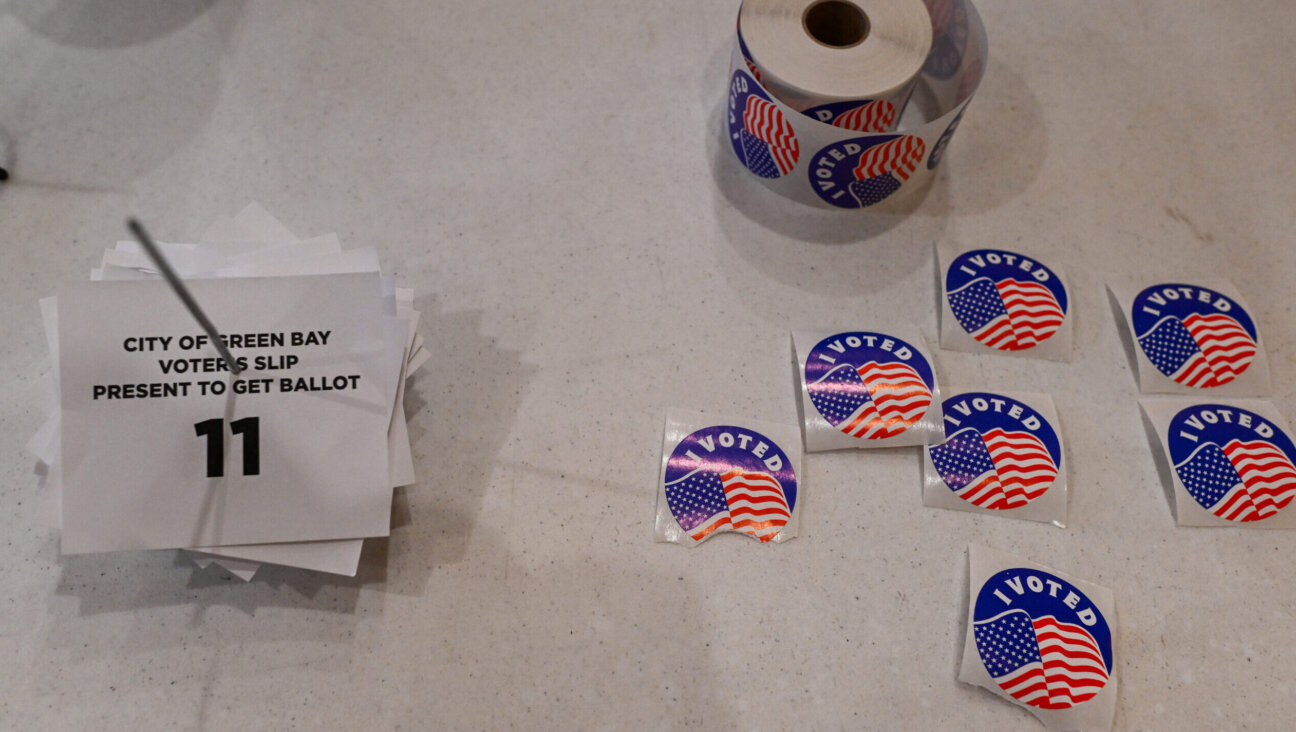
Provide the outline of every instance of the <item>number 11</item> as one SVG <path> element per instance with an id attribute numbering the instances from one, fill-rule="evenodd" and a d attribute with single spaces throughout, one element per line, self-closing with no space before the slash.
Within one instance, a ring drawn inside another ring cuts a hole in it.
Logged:
<path id="1" fill-rule="evenodd" d="M 206 477 L 223 477 L 224 442 L 223 437 L 224 419 L 210 419 L 194 424 L 196 436 L 207 438 L 207 462 Z M 244 435 L 243 454 L 243 475 L 250 476 L 259 475 L 259 417 L 247 417 L 230 422 L 230 430 L 235 435 Z"/>

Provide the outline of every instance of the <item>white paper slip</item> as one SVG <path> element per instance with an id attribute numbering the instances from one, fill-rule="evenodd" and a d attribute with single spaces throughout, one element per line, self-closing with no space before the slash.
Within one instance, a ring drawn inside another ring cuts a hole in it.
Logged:
<path id="1" fill-rule="evenodd" d="M 217 219 L 198 243 L 158 243 L 171 266 L 182 278 L 286 277 L 379 271 L 379 261 L 372 247 L 344 251 L 335 233 L 305 239 L 299 238 L 258 204 L 252 204 L 235 216 Z M 412 456 L 400 397 L 404 380 L 431 356 L 415 331 L 420 314 L 413 308 L 414 290 L 398 287 L 394 277 L 380 276 L 380 309 L 384 316 L 384 394 L 387 453 L 382 461 L 390 487 L 414 481 Z M 195 558 L 199 567 L 215 562 L 242 579 L 249 579 L 260 564 L 269 563 L 352 576 L 356 573 L 362 541 L 361 537 L 300 541 L 277 538 L 271 543 L 229 543 L 189 548 L 208 552 Z M 36 472 L 49 509 L 42 514 L 42 524 L 62 528 L 62 406 L 57 382 L 60 358 L 56 298 L 50 296 L 40 303 L 54 372 L 51 376 L 51 406 L 48 419 L 26 448 L 37 458 Z M 116 247 L 105 251 L 100 267 L 92 271 L 91 280 L 159 280 L 158 266 L 137 241 L 118 241 Z M 217 444 L 226 462 L 231 451 L 237 456 L 247 424 L 242 425 L 243 432 L 221 435 Z M 256 420 L 256 461 L 260 463 L 260 419 Z M 247 384 L 241 384 L 239 396 L 251 396 Z M 218 438 L 214 430 L 193 437 Z M 223 461 L 217 469 L 224 473 L 228 463 Z M 125 390 L 117 390 L 118 399 L 125 396 Z M 270 393 L 263 389 L 252 394 Z"/>
<path id="2" fill-rule="evenodd" d="M 260 568 L 261 563 L 226 557 L 213 556 L 206 559 L 204 563 L 198 565 L 203 569 L 213 563 L 229 572 L 233 576 L 245 582 L 249 582 Z"/>
<path id="3" fill-rule="evenodd" d="M 165 283 L 154 280 L 71 284 L 60 290 L 58 314 L 62 424 L 63 549 L 64 553 L 344 539 L 388 534 L 390 514 L 387 437 L 391 399 L 378 274 L 374 273 L 191 281 L 188 285 L 246 371 L 234 382 L 221 358 Z"/>
<path id="4" fill-rule="evenodd" d="M 297 236 L 258 202 L 252 202 L 244 207 L 240 212 L 233 217 L 233 224 L 239 230 L 245 232 L 253 232 L 262 240 L 280 242 L 297 240 Z M 208 235 L 216 233 L 209 229 Z"/>
<path id="5" fill-rule="evenodd" d="M 223 566 L 229 567 L 225 560 L 274 564 L 346 576 L 355 576 L 363 543 L 362 539 L 327 541 L 195 548 L 195 561 L 204 558 L 218 558 Z"/>

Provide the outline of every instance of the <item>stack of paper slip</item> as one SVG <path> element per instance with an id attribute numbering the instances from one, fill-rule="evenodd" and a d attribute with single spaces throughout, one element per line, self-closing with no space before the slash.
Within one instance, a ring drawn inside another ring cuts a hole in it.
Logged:
<path id="1" fill-rule="evenodd" d="M 49 418 L 30 442 L 49 502 L 49 524 L 60 529 L 63 554 L 178 548 L 190 550 L 200 568 L 214 562 L 248 580 L 263 562 L 355 576 L 363 538 L 389 535 L 392 489 L 415 482 L 403 401 L 405 380 L 427 360 L 411 292 L 382 274 L 372 247 L 343 250 L 335 233 L 302 240 L 256 203 L 232 217 L 216 221 L 197 244 L 162 243 L 160 249 L 215 327 L 240 373 L 236 374 L 136 241 L 124 241 L 107 251 L 88 282 L 71 283 L 40 304 L 53 366 L 53 396 Z"/>

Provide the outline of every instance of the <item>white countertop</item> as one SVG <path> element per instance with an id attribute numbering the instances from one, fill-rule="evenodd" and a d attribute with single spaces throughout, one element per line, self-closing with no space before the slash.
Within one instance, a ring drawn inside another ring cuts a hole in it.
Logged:
<path id="1" fill-rule="evenodd" d="M 986 77 L 924 202 L 909 215 L 838 215 L 782 201 L 755 184 L 719 143 L 719 120 L 737 2 L 368 4 L 128 1 L 14 0 L 0 10 L 0 153 L 14 179 L 0 187 L 3 471 L 0 726 L 16 728 L 731 728 L 1038 729 L 1030 715 L 957 680 L 971 541 L 1010 551 L 1113 589 L 1117 606 L 1118 729 L 1285 728 L 1296 713 L 1296 583 L 1290 581 L 1294 532 L 1175 528 L 1137 405 L 1138 392 L 1103 283 L 1110 276 L 1223 273 L 1247 291 L 1272 363 L 1276 408 L 1296 420 L 1296 248 L 1291 246 L 1296 5 L 1284 2 L 979 2 L 992 47 Z M 348 245 L 374 244 L 403 285 L 415 288 L 432 359 L 406 393 L 419 484 L 398 492 L 391 540 L 369 542 L 356 580 L 267 567 L 248 585 L 214 568 L 200 572 L 173 550 L 59 558 L 57 533 L 38 524 L 42 500 L 23 444 L 42 422 L 48 359 L 35 301 L 92 268 L 135 213 L 162 239 L 185 240 L 255 199 L 301 235 L 337 231 Z M 916 451 L 812 453 L 805 458 L 800 538 L 775 547 L 725 535 L 694 550 L 650 542 L 663 414 L 668 405 L 786 423 L 796 420 L 788 331 L 854 324 L 914 324 L 936 342 L 934 241 L 1021 249 L 1067 269 L 1074 294 L 1076 357 L 1068 364 L 937 351 L 942 383 L 1052 393 L 1062 422 L 1072 492 L 1068 528 L 923 508 Z"/>

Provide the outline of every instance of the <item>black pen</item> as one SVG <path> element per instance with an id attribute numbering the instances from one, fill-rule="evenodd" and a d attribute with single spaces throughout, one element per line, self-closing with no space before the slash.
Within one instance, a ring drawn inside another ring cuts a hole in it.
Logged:
<path id="1" fill-rule="evenodd" d="M 217 349 L 234 376 L 240 374 L 240 369 L 212 323 L 207 317 L 180 278 L 171 267 L 159 249 L 138 221 L 132 218 L 126 222 L 129 228 L 154 262 L 159 271 L 176 293 L 186 307 L 202 327 Z"/>

